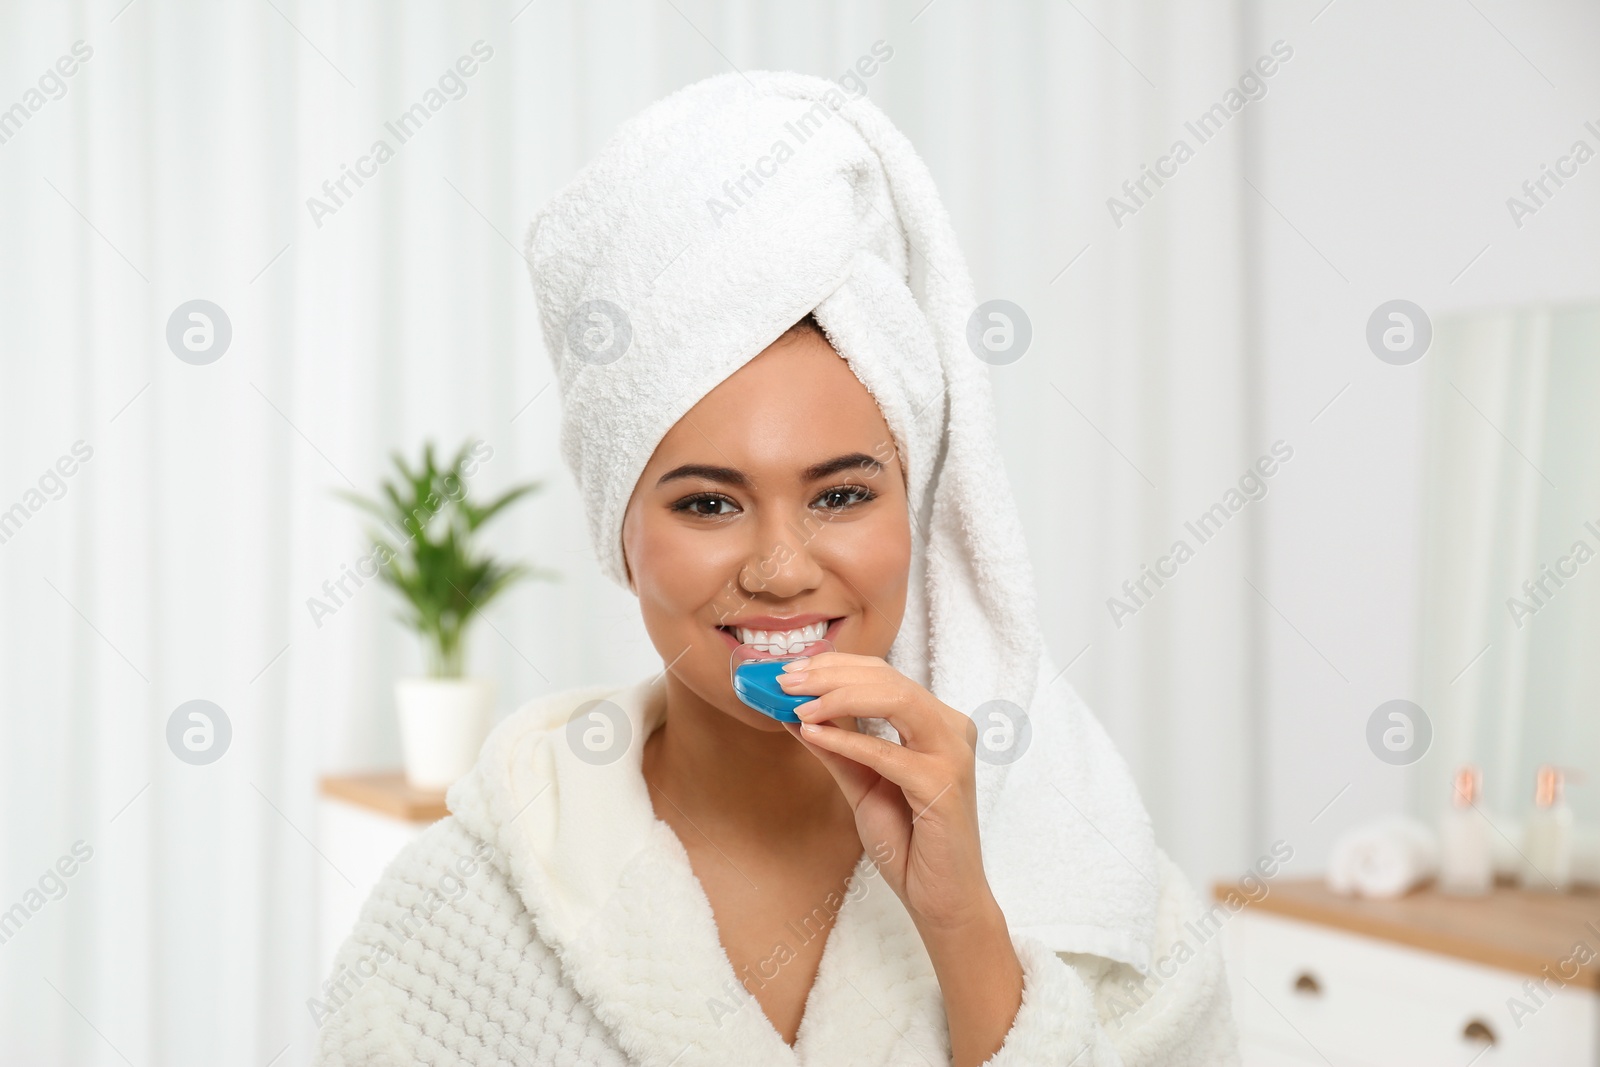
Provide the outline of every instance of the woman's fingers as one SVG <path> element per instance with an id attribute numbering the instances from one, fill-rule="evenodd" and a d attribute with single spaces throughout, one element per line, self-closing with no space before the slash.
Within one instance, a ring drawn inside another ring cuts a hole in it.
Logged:
<path id="1" fill-rule="evenodd" d="M 826 653 L 810 658 L 802 671 L 787 670 L 779 675 L 782 690 L 791 695 L 816 697 L 794 709 L 803 725 L 789 728 L 830 770 L 853 805 L 871 788 L 874 774 L 901 788 L 910 802 L 930 803 L 935 795 L 970 773 L 975 732 L 971 718 L 948 706 L 879 658 L 839 653 Z M 832 719 L 885 718 L 899 734 L 900 744 L 832 724 Z M 854 778 L 845 765 L 858 766 L 866 776 Z"/>
<path id="2" fill-rule="evenodd" d="M 785 666 L 792 666 L 797 663 L 803 667 L 812 668 L 839 666 L 888 666 L 883 658 L 834 651 L 821 653 L 794 661 Z"/>
<path id="3" fill-rule="evenodd" d="M 808 665 L 803 669 L 797 670 L 785 669 L 776 676 L 785 691 L 793 695 L 817 695 L 842 686 L 905 678 L 897 670 L 883 663 L 863 663 L 859 664 Z"/>
<path id="4" fill-rule="evenodd" d="M 831 690 L 796 708 L 795 712 L 803 721 L 820 722 L 849 717 L 870 717 L 887 719 L 895 729 L 904 745 L 917 751 L 935 753 L 953 747 L 951 738 L 963 738 L 964 731 L 958 731 L 942 710 L 942 705 L 908 680 L 898 677 L 862 684 L 854 684 Z"/>
<path id="5" fill-rule="evenodd" d="M 786 670 L 777 676 L 782 690 L 792 696 L 814 696 L 820 698 L 797 707 L 796 714 L 815 721 L 863 715 L 888 719 L 908 746 L 925 748 L 919 741 L 934 738 L 947 731 L 966 739 L 971 733 L 971 719 L 942 702 L 879 658 L 828 653 L 811 658 L 803 671 Z"/>
<path id="6" fill-rule="evenodd" d="M 834 760 L 852 762 L 900 787 L 910 799 L 937 792 L 945 787 L 946 783 L 932 784 L 937 775 L 927 760 L 903 746 L 875 736 L 846 729 L 828 723 L 805 729 L 806 724 L 789 724 L 789 729 L 819 757 L 833 774 L 854 806 L 871 786 L 871 773 L 857 777 L 845 771 Z"/>

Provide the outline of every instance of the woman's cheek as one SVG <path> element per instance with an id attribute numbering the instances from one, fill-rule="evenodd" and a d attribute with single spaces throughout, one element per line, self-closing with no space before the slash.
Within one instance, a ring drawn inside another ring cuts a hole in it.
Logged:
<path id="1" fill-rule="evenodd" d="M 887 516 L 885 521 L 856 524 L 846 530 L 848 544 L 841 563 L 854 582 L 883 590 L 905 585 L 909 569 L 911 547 L 908 521 L 888 521 Z"/>
<path id="2" fill-rule="evenodd" d="M 699 613 L 709 604 L 726 599 L 726 590 L 737 580 L 742 558 L 732 538 L 720 537 L 706 531 L 682 530 L 663 530 L 652 539 L 649 553 L 652 578 L 658 585 L 658 599 L 676 611 L 691 616 Z"/>
<path id="3" fill-rule="evenodd" d="M 847 580 L 866 602 L 860 605 L 866 612 L 864 637 L 873 649 L 862 649 L 865 654 L 884 655 L 903 619 L 908 584 L 911 547 L 908 522 L 902 518 L 900 522 L 861 523 L 829 532 L 838 535 L 830 546 L 829 568 Z"/>

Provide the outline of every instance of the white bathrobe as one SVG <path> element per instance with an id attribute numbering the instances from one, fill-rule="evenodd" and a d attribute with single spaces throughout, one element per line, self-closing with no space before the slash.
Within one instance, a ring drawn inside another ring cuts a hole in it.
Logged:
<path id="1" fill-rule="evenodd" d="M 794 1046 L 787 1045 L 739 980 L 722 946 L 711 907 L 676 833 L 654 815 L 640 767 L 643 741 L 665 716 L 665 681 L 660 677 L 619 690 L 614 687 L 567 691 L 529 704 L 495 728 L 474 770 L 447 794 L 451 815 L 428 829 L 391 863 L 338 955 L 330 981 L 309 1005 L 319 1020 L 318 1065 L 472 1064 L 817 1067 L 950 1064 L 950 1045 L 943 1004 L 929 956 L 903 905 L 864 854 L 837 909 Z M 1089 954 L 1055 953 L 1029 934 L 1011 933 L 1024 973 L 1022 1007 L 990 1067 L 1236 1065 L 1237 1043 L 1216 931 L 1180 870 L 1158 851 L 1159 903 L 1152 971 L 1143 977 L 1128 964 Z M 611 719 L 589 714 L 600 700 L 609 700 Z"/>

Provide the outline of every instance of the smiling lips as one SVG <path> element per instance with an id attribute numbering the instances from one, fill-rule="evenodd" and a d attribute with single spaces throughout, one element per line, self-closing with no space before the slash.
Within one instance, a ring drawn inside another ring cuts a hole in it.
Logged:
<path id="1" fill-rule="evenodd" d="M 840 619 L 816 615 L 779 619 L 768 617 L 748 619 L 742 622 L 753 625 L 734 624 L 719 626 L 719 630 L 728 635 L 738 643 L 751 645 L 763 653 L 781 655 L 799 651 L 808 645 L 826 636 L 833 624 Z M 781 628 L 784 623 L 790 623 L 789 628 Z M 810 620 L 795 626 L 802 620 Z"/>

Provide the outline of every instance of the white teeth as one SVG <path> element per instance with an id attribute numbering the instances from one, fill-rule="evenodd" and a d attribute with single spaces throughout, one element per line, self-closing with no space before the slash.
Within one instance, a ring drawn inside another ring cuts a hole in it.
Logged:
<path id="1" fill-rule="evenodd" d="M 824 620 L 796 630 L 784 631 L 763 631 L 737 627 L 732 628 L 742 644 L 748 644 L 767 654 L 785 654 L 799 651 L 809 644 L 822 638 L 827 631 L 828 621 Z"/>

